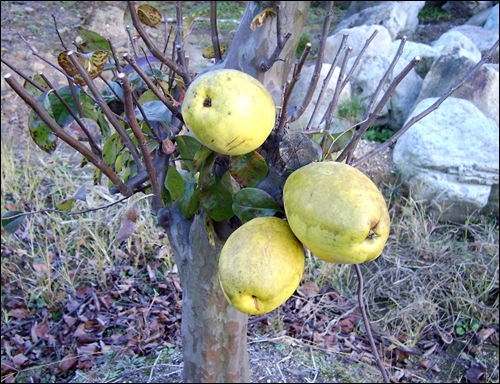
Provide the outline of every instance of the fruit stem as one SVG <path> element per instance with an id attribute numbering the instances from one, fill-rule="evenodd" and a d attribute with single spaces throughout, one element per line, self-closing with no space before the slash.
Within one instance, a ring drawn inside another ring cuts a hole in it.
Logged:
<path id="1" fill-rule="evenodd" d="M 359 264 L 354 264 L 358 279 L 359 283 L 358 288 L 358 301 L 368 337 L 370 342 L 372 351 L 383 377 L 385 383 L 390 383 L 390 381 L 382 361 L 378 353 L 372 333 L 370 324 L 365 308 L 363 297 L 364 283 L 362 273 Z"/>

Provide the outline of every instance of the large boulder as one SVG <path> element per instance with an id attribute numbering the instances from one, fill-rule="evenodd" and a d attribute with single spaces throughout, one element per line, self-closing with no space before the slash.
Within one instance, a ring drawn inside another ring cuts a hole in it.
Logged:
<path id="1" fill-rule="evenodd" d="M 479 52 L 483 55 L 490 50 L 494 43 L 498 40 L 499 36 L 499 31 L 498 27 L 495 29 L 488 29 L 477 26 L 471 25 L 463 25 L 452 28 L 448 33 L 458 32 L 467 37 L 475 46 Z M 499 48 L 497 47 L 492 57 L 492 62 L 499 63 Z"/>
<path id="2" fill-rule="evenodd" d="M 493 119 L 499 125 L 499 73 L 497 64 L 485 64 L 473 74 L 471 78 L 453 93 L 452 96 L 470 101 L 482 112 L 488 117 Z M 416 103 L 428 98 L 441 96 L 460 81 L 476 63 L 466 57 L 451 53 L 453 54 L 440 56 L 435 62 L 424 80 L 420 93 L 417 98 Z"/>
<path id="3" fill-rule="evenodd" d="M 442 54 L 447 53 L 452 51 L 459 54 L 460 56 L 464 56 L 475 62 L 479 62 L 481 59 L 481 53 L 473 42 L 467 37 L 459 31 L 453 31 L 451 30 L 441 35 L 439 39 L 430 44 L 431 46 L 437 50 Z"/>
<path id="4" fill-rule="evenodd" d="M 470 17 L 484 10 L 492 7 L 494 2 L 492 1 L 448 1 L 441 7 L 444 9 L 456 14 L 467 17 Z"/>
<path id="5" fill-rule="evenodd" d="M 342 29 L 365 25 L 382 25 L 386 27 L 392 39 L 406 35 L 414 34 L 418 26 L 418 14 L 420 10 L 425 5 L 425 1 L 387 1 L 385 2 L 352 2 L 350 6 L 354 7 L 363 6 L 364 8 L 348 17 L 339 23 L 335 32 Z M 349 12 L 350 14 L 356 10 L 354 9 Z M 357 3 L 365 3 L 363 4 L 355 4 Z"/>
<path id="6" fill-rule="evenodd" d="M 492 9 L 489 16 L 484 25 L 484 28 L 487 29 L 497 30 L 497 34 L 498 36 L 499 22 L 499 4 L 497 3 Z"/>
<path id="7" fill-rule="evenodd" d="M 398 139 L 393 154 L 394 162 L 403 179 L 409 183 L 414 198 L 428 203 L 429 212 L 443 220 L 463 222 L 471 215 L 478 213 L 486 208 L 494 210 L 494 199 L 491 195 L 499 183 L 499 135 L 498 126 L 493 120 L 488 118 L 468 100 L 451 97 L 443 102 L 439 108 L 415 124 Z M 436 102 L 439 98 L 428 98 L 420 102 L 408 119 L 419 114 Z"/>
<path id="8" fill-rule="evenodd" d="M 325 49 L 325 57 L 324 61 L 331 64 L 341 44 L 344 34 L 348 34 L 347 45 L 353 48 L 350 54 L 351 57 L 358 56 L 366 41 L 376 30 L 377 33 L 373 40 L 368 46 L 364 54 L 372 54 L 391 55 L 392 51 L 392 40 L 386 28 L 380 25 L 365 25 L 356 27 L 343 29 L 339 30 L 327 38 Z M 341 55 L 337 64 L 339 66 L 344 55 Z"/>

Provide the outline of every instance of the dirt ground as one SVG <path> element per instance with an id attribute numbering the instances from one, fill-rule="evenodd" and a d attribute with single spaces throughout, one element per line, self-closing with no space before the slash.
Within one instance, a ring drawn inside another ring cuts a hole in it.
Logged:
<path id="1" fill-rule="evenodd" d="M 123 31 L 123 10 L 126 2 L 112 1 L 68 2 L 28 1 L 2 1 L 1 55 L 3 59 L 14 64 L 19 69 L 31 75 L 42 71 L 50 78 L 63 85 L 65 79 L 47 63 L 35 58 L 26 43 L 21 40 L 20 34 L 25 38 L 36 52 L 49 61 L 55 63 L 61 45 L 54 30 L 53 14 L 56 19 L 60 34 L 68 46 L 76 36 L 76 27 L 81 26 L 117 39 L 116 44 L 126 49 L 126 40 Z M 257 336 L 249 338 L 250 369 L 252 382 L 382 382 L 382 377 L 367 350 L 358 349 L 358 353 L 340 353 L 314 343 L 282 336 L 278 333 L 268 337 Z M 3 76 L 10 71 L 2 62 L 2 81 L 1 85 L 2 103 L 1 128 L 3 132 L 25 132 L 26 128 L 28 108 L 10 88 L 5 82 Z M 115 377 L 114 382 L 181 382 L 182 356 L 175 352 L 169 359 L 169 363 L 158 363 L 150 373 L 139 370 Z M 192 68 L 200 69 L 209 64 L 201 55 L 200 39 L 207 39 L 207 31 L 200 27 L 194 27 L 187 46 Z M 463 23 L 465 19 L 457 19 L 433 25 L 421 26 L 415 35 L 421 39 L 417 42 L 427 43 L 434 40 L 451 27 Z M 436 379 L 432 367 L 422 367 L 413 369 L 412 377 L 406 381 L 423 382 Z M 390 151 L 382 154 L 382 158 L 373 161 L 372 165 L 367 165 L 368 171 L 381 168 L 390 174 L 390 161 L 391 155 Z M 447 382 L 445 377 L 441 382 Z"/>

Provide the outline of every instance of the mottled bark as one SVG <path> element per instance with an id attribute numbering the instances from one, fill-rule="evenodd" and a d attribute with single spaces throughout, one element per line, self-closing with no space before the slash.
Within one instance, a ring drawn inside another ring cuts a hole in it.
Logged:
<path id="1" fill-rule="evenodd" d="M 203 213 L 196 215 L 193 220 L 185 220 L 175 206 L 171 211 L 163 214 L 168 223 L 166 228 L 180 276 L 183 291 L 182 302 L 182 319 L 181 328 L 184 365 L 183 374 L 184 382 L 209 383 L 249 382 L 249 371 L 247 347 L 247 316 L 229 305 L 220 287 L 218 273 L 218 260 L 223 243 L 216 236 L 210 240 L 208 235 L 206 217 Z"/>
<path id="2" fill-rule="evenodd" d="M 264 10 L 262 1 L 249 1 L 227 56 L 223 64 L 225 68 L 237 69 L 249 74 L 263 83 L 270 92 L 277 106 L 281 105 L 283 86 L 289 79 L 289 75 L 295 61 L 295 54 L 310 3 L 309 1 L 283 1 L 281 27 L 282 35 L 292 34 L 280 55 L 280 60 L 267 72 L 261 71 L 261 63 L 271 56 L 277 44 L 277 36 L 276 17 L 270 17 L 259 27 L 253 32 L 250 27 L 253 19 Z M 276 2 L 266 2 L 266 7 L 273 7 Z"/>

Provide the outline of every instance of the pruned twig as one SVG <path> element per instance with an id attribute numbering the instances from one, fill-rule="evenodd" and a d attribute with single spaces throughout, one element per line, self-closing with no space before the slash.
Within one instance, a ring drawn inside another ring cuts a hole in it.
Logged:
<path id="1" fill-rule="evenodd" d="M 344 80 L 344 75 L 349 57 L 352 51 L 352 47 L 348 47 L 345 53 L 344 58 L 341 65 L 333 97 L 322 119 L 325 123 L 325 128 L 329 129 L 331 122 L 333 118 L 333 114 L 335 113 L 340 95 L 342 91 L 347 83 Z"/>
<path id="2" fill-rule="evenodd" d="M 120 73 L 118 77 L 122 82 L 123 86 L 124 96 L 125 112 L 129 126 L 131 127 L 132 131 L 137 139 L 143 157 L 146 170 L 150 179 L 154 196 L 152 200 L 152 205 L 154 210 L 157 211 L 162 207 L 162 189 L 158 182 L 157 174 L 153 165 L 152 157 L 149 151 L 147 143 L 135 116 L 135 110 L 133 101 L 131 85 L 127 77 L 124 73 Z M 161 150 L 160 146 L 157 150 Z"/>
<path id="3" fill-rule="evenodd" d="M 43 107 L 10 75 L 12 74 L 7 74 L 3 77 L 9 85 L 35 112 L 47 125 L 55 135 L 84 156 L 99 169 L 113 182 L 123 195 L 130 196 L 133 192 L 132 188 L 126 186 L 123 182 L 113 170 L 98 156 L 63 129 L 57 124 Z"/>
<path id="4" fill-rule="evenodd" d="M 322 34 L 320 41 L 320 46 L 319 50 L 313 75 L 309 87 L 305 96 L 300 106 L 295 106 L 289 111 L 287 111 L 288 120 L 291 122 L 295 121 L 300 118 L 306 109 L 310 102 L 314 93 L 321 71 L 323 62 L 324 52 L 333 14 L 333 0 L 328 2 L 327 14 L 324 22 Z"/>
<path id="5" fill-rule="evenodd" d="M 277 131 L 278 133 L 282 133 L 288 117 L 287 114 L 288 105 L 291 95 L 296 83 L 300 78 L 300 74 L 306 59 L 310 52 L 312 47 L 311 43 L 307 43 L 300 59 L 298 63 L 295 64 L 291 80 L 286 86 L 282 103 L 279 125 Z"/>
<path id="6" fill-rule="evenodd" d="M 310 130 L 312 126 L 314 120 L 317 114 L 322 100 L 330 80 L 336 67 L 337 62 L 339 57 L 341 53 L 345 48 L 347 42 L 348 34 L 344 34 L 341 43 L 337 52 L 332 62 L 331 67 L 327 75 L 323 81 L 323 84 L 317 99 L 316 104 L 310 119 L 307 125 L 305 130 Z M 340 76 L 337 78 L 341 80 Z"/>

